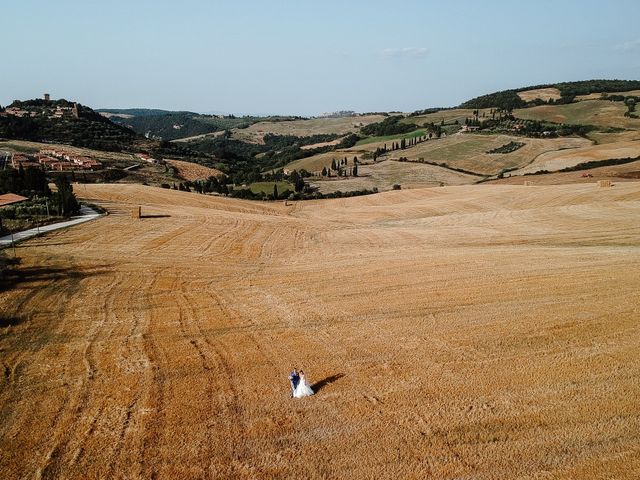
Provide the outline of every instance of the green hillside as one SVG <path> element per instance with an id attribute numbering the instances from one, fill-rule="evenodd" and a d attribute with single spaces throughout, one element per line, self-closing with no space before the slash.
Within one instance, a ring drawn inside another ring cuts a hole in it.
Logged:
<path id="1" fill-rule="evenodd" d="M 0 138 L 4 139 L 69 145 L 110 152 L 144 152 L 154 155 L 197 160 L 208 159 L 209 155 L 194 151 L 183 145 L 178 145 L 146 138 L 127 127 L 114 122 L 88 107 L 64 99 L 47 101 L 40 99 L 21 101 L 15 101 L 0 114 Z"/>
<path id="2" fill-rule="evenodd" d="M 468 108 L 472 109 L 485 108 L 500 108 L 506 110 L 510 110 L 548 103 L 540 100 L 532 102 L 527 102 L 518 96 L 518 92 L 544 88 L 557 88 L 560 92 L 560 100 L 549 102 L 564 104 L 574 102 L 576 95 L 587 95 L 592 93 L 609 92 L 621 92 L 640 89 L 640 80 L 600 80 L 590 80 L 547 84 L 524 87 L 500 91 L 476 97 L 460 104 L 460 108 Z"/>
<path id="3" fill-rule="evenodd" d="M 25 101 L 16 101 L 7 107 L 7 111 L 18 110 L 18 114 L 0 116 L 0 138 L 15 139 L 42 142 L 55 142 L 108 151 L 119 151 L 125 149 L 130 149 L 141 141 L 137 134 L 130 129 L 112 122 L 90 108 L 77 103 L 77 117 L 73 111 L 74 103 L 64 100 L 46 101 L 37 99 Z"/>
<path id="4" fill-rule="evenodd" d="M 138 108 L 129 108 L 125 109 L 96 109 L 97 112 L 102 113 L 117 115 L 136 117 L 147 116 L 152 116 L 168 114 L 175 113 L 184 113 L 182 112 L 174 112 L 167 110 L 156 109 Z M 191 112 L 183 112 L 186 113 L 193 113 Z"/>
<path id="5" fill-rule="evenodd" d="M 262 121 L 285 121 L 300 118 L 298 117 L 269 117 L 247 116 L 238 117 L 231 115 L 224 116 L 220 115 L 207 115 L 186 111 L 172 111 L 145 109 L 101 109 L 100 112 L 112 114 L 110 121 L 134 130 L 137 134 L 168 141 L 185 138 L 227 130 L 246 128 L 255 123 Z"/>

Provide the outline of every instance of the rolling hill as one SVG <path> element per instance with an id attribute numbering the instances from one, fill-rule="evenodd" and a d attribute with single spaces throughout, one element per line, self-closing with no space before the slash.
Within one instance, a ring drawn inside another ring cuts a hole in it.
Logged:
<path id="1" fill-rule="evenodd" d="M 238 117 L 231 115 L 208 115 L 185 111 L 171 111 L 152 109 L 100 109 L 98 111 L 119 125 L 125 126 L 144 136 L 169 141 L 235 129 L 244 129 L 257 122 L 267 120 L 282 121 L 295 119 L 300 117 L 262 117 L 248 116 Z"/>
<path id="2" fill-rule="evenodd" d="M 238 117 L 152 109 L 101 109 L 99 114 L 81 105 L 78 118 L 12 117 L 2 116 L 4 137 L 62 143 L 113 151 L 146 151 L 159 157 L 193 162 L 226 174 L 237 187 L 271 179 L 277 172 L 297 170 L 317 175 L 337 160 L 348 159 L 348 167 L 334 171 L 332 177 L 344 176 L 340 179 L 316 176 L 306 183 L 322 192 L 339 190 L 356 191 L 363 185 L 372 185 L 379 190 L 390 190 L 395 185 L 433 185 L 466 183 L 475 177 L 477 182 L 503 175 L 529 173 L 541 162 L 554 169 L 563 162 L 546 162 L 557 153 L 563 158 L 573 158 L 569 149 L 577 149 L 575 159 L 590 156 L 603 161 L 630 142 L 640 138 L 640 122 L 634 110 L 640 80 L 586 80 L 524 87 L 497 92 L 472 99 L 455 108 L 417 110 L 411 114 L 350 114 L 337 117 L 302 118 L 298 117 Z M 360 179 L 346 178 L 352 170 L 354 156 L 362 165 Z M 375 164 L 386 161 L 430 165 L 437 168 L 417 168 L 413 165 Z M 42 101 L 36 100 L 29 107 L 42 108 Z M 510 145 L 519 145 L 512 151 L 500 151 Z M 598 144 L 621 144 L 602 149 Z M 420 181 L 411 181 L 417 173 Z"/>
<path id="3" fill-rule="evenodd" d="M 574 101 L 576 96 L 607 92 L 623 92 L 640 89 L 640 80 L 585 80 L 584 81 L 564 82 L 524 87 L 500 91 L 480 96 L 461 103 L 460 108 L 499 108 L 507 110 L 525 107 L 529 104 L 536 104 L 536 100 L 546 103 L 547 99 L 561 103 L 570 103 Z M 546 89 L 546 94 L 527 95 L 527 92 L 538 91 Z M 558 91 L 550 95 L 549 89 Z"/>
<path id="4" fill-rule="evenodd" d="M 49 101 L 38 100 L 16 101 L 8 106 L 0 116 L 0 137 L 11 139 L 44 142 L 66 143 L 71 145 L 109 151 L 120 151 L 124 149 L 132 149 L 141 148 L 150 144 L 129 128 L 114 123 L 88 107 L 62 99 Z"/>
<path id="5" fill-rule="evenodd" d="M 110 216 L 18 245 L 22 262 L 19 288 L 0 291 L 2 372 L 0 376 L 0 469 L 6 478 L 296 478 L 579 479 L 636 479 L 640 470 L 638 435 L 640 428 L 640 327 L 638 323 L 640 182 L 601 189 L 593 184 L 552 186 L 475 185 L 390 192 L 365 197 L 284 204 L 235 200 L 135 185 L 88 185 L 79 191 L 83 198 L 108 208 Z M 306 371 L 317 394 L 304 400 L 289 399 L 287 374 L 294 365 Z M 132 219 L 129 211 L 141 205 L 146 218 Z"/>

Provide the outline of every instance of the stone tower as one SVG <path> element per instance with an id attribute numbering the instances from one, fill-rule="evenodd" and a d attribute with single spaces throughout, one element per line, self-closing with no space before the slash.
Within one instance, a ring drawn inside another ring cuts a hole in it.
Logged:
<path id="1" fill-rule="evenodd" d="M 44 100 L 46 101 L 50 101 L 50 94 L 48 93 L 44 93 Z"/>

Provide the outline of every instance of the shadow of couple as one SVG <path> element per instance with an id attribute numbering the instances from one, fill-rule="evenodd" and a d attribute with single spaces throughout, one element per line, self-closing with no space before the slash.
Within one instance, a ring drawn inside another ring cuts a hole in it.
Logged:
<path id="1" fill-rule="evenodd" d="M 326 386 L 329 385 L 334 382 L 345 376 L 345 374 L 341 373 L 324 378 L 326 379 L 324 379 L 319 381 L 311 385 L 311 389 L 316 393 Z"/>

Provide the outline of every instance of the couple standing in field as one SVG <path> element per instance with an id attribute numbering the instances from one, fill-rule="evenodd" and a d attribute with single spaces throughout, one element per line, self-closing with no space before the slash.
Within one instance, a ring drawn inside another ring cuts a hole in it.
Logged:
<path id="1" fill-rule="evenodd" d="M 301 398 L 313 395 L 314 392 L 307 382 L 306 377 L 303 370 L 297 371 L 295 367 L 291 373 L 290 372 L 289 378 L 291 386 L 291 392 L 290 396 L 293 398 Z"/>

